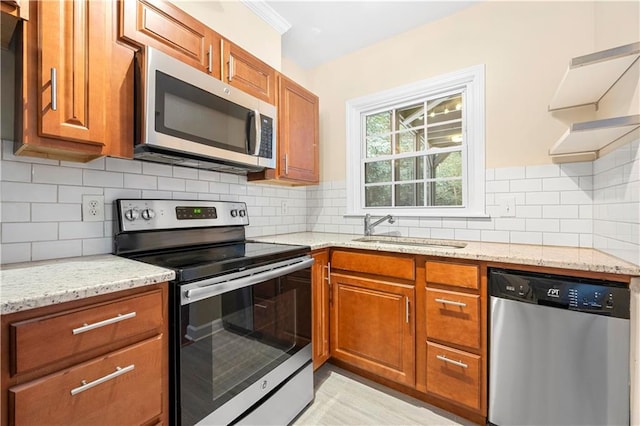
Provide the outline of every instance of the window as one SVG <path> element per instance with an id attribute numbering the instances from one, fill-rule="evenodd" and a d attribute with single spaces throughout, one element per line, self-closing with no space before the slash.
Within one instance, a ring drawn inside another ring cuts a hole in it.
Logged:
<path id="1" fill-rule="evenodd" d="M 476 66 L 471 68 L 347 102 L 347 214 L 359 215 L 392 213 L 407 216 L 484 216 L 484 66 Z"/>

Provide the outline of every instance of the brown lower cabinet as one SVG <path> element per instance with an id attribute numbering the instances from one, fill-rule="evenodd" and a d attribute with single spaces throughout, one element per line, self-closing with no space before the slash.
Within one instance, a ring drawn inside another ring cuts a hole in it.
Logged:
<path id="1" fill-rule="evenodd" d="M 166 283 L 149 286 L 1 316 L 0 342 L 2 354 L 0 374 L 2 398 L 0 425 L 32 425 L 53 424 L 76 425 L 131 425 L 168 423 L 168 300 Z"/>
<path id="2" fill-rule="evenodd" d="M 315 262 L 312 268 L 312 345 L 313 349 L 312 353 L 313 365 L 314 371 L 328 360 L 330 356 L 330 348 L 329 343 L 330 339 L 329 330 L 330 297 L 329 256 L 329 249 L 313 251 L 312 256 Z"/>
<path id="3" fill-rule="evenodd" d="M 403 284 L 384 279 L 365 278 L 337 273 L 331 273 L 332 291 L 331 330 L 331 356 L 384 378 L 412 387 L 415 380 L 415 342 L 412 311 L 414 307 L 414 289 L 412 285 Z"/>

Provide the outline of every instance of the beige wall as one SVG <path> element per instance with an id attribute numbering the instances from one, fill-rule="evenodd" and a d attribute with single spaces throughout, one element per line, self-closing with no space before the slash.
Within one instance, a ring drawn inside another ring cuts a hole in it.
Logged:
<path id="1" fill-rule="evenodd" d="M 486 166 L 490 168 L 552 163 L 547 151 L 564 132 L 568 121 L 578 117 L 594 118 L 584 111 L 571 111 L 559 117 L 547 112 L 548 104 L 572 57 L 593 52 L 598 46 L 596 37 L 603 39 L 618 26 L 637 25 L 637 18 L 629 16 L 629 6 L 614 5 L 618 10 L 610 13 L 608 1 L 597 5 L 593 2 L 483 2 L 450 16 L 397 36 L 315 68 L 309 72 L 310 87 L 321 97 L 321 181 L 345 179 L 345 101 L 351 99 L 478 64 L 486 64 Z M 611 37 L 610 42 L 620 42 L 632 35 Z M 607 12 L 607 18 L 596 21 L 596 14 Z"/>
<path id="2" fill-rule="evenodd" d="M 281 35 L 238 0 L 204 1 L 188 1 L 174 0 L 173 3 L 185 11 L 233 42 L 262 60 L 277 70 L 281 69 Z"/>

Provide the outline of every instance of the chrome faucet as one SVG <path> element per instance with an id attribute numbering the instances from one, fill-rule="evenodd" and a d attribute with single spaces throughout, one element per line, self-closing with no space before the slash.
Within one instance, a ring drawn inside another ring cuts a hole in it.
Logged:
<path id="1" fill-rule="evenodd" d="M 364 236 L 371 236 L 374 228 L 375 227 L 380 224 L 387 220 L 388 220 L 390 224 L 394 224 L 395 220 L 392 215 L 387 215 L 376 221 L 371 224 L 371 214 L 366 214 L 364 218 Z"/>

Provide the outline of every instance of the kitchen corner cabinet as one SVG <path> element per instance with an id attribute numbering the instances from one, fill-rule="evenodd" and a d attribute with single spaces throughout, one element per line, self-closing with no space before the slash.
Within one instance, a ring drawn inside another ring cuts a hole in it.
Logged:
<path id="1" fill-rule="evenodd" d="M 336 250 L 331 254 L 331 284 L 332 288 L 331 309 L 331 357 L 378 376 L 411 387 L 415 387 L 414 283 L 413 278 L 415 269 L 412 256 L 355 252 Z"/>
<path id="2" fill-rule="evenodd" d="M 423 267 L 417 274 L 425 279 L 419 287 L 420 306 L 417 313 L 418 328 L 417 368 L 419 372 L 416 382 L 416 389 L 486 418 L 486 321 L 487 317 L 486 298 L 486 279 L 481 279 L 481 269 L 478 264 L 454 262 L 428 259 L 419 261 Z"/>
<path id="3" fill-rule="evenodd" d="M 167 345 L 168 307 L 166 283 L 11 314 L 1 317 L 1 345 L 2 413 L 0 424 L 61 424 L 70 425 L 90 424 L 95 425 L 168 423 L 168 350 Z"/>
<path id="4" fill-rule="evenodd" d="M 331 283 L 330 278 L 329 249 L 312 251 L 312 256 L 315 262 L 312 268 L 312 344 L 313 350 L 312 354 L 314 371 L 325 363 L 330 357 L 329 336 L 330 329 L 329 325 L 330 299 L 330 290 Z"/>
<path id="5" fill-rule="evenodd" d="M 319 180 L 319 100 L 317 96 L 283 75 L 278 75 L 278 126 L 277 155 L 276 170 L 268 169 L 262 172 L 248 174 L 248 180 L 268 180 L 278 183 L 294 185 L 302 185 L 317 184 Z"/>
<path id="6" fill-rule="evenodd" d="M 202 23 L 169 2 L 161 0 L 120 0 L 120 24 L 119 35 L 121 39 L 138 47 L 151 46 L 215 77 L 221 79 L 221 36 Z"/>
<path id="7" fill-rule="evenodd" d="M 128 156 L 127 149 L 120 146 L 133 140 L 133 122 L 126 124 L 126 113 L 131 111 L 131 107 L 123 110 L 118 107 L 132 101 L 133 92 L 127 93 L 124 89 L 132 88 L 133 75 L 126 63 L 133 58 L 133 52 L 127 49 L 121 51 L 115 44 L 115 3 L 82 0 L 64 1 L 33 1 L 29 3 L 30 20 L 22 26 L 23 36 L 18 48 L 18 62 L 22 69 L 20 86 L 22 107 L 17 108 L 18 136 L 15 148 L 16 154 L 85 162 L 112 153 Z M 119 123 L 109 128 L 106 123 Z"/>
<path id="8" fill-rule="evenodd" d="M 238 46 L 226 39 L 222 38 L 221 44 L 222 56 L 222 67 L 221 69 L 222 81 L 229 84 L 270 104 L 276 104 L 276 71 L 268 65 Z"/>
<path id="9" fill-rule="evenodd" d="M 29 19 L 29 2 L 26 0 L 0 0 L 0 11 L 7 14 L 20 19 L 27 20 Z"/>

